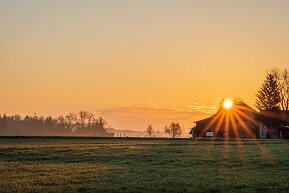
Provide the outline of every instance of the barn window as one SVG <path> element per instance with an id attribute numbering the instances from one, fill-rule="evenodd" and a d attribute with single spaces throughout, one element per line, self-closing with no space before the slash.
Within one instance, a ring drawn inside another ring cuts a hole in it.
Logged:
<path id="1" fill-rule="evenodd" d="M 206 132 L 206 137 L 213 137 L 213 134 L 215 133 L 211 132 Z"/>

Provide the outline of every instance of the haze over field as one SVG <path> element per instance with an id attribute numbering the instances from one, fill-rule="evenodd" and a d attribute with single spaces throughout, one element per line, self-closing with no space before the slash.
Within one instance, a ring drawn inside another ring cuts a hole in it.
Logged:
<path id="1" fill-rule="evenodd" d="M 263 80 L 266 69 L 275 66 L 282 68 L 289 66 L 289 0 L 244 0 L 240 1 L 224 0 L 215 1 L 211 0 L 144 0 L 105 0 L 101 1 L 87 0 L 52 0 L 48 1 L 38 0 L 1 0 L 0 8 L 0 114 L 24 114 L 56 115 L 86 110 L 104 117 L 112 127 L 119 129 L 145 130 L 149 123 L 161 130 L 171 121 L 178 121 L 186 127 L 193 126 L 193 122 L 215 112 L 220 98 L 242 97 L 246 103 L 253 106 L 256 93 Z"/>

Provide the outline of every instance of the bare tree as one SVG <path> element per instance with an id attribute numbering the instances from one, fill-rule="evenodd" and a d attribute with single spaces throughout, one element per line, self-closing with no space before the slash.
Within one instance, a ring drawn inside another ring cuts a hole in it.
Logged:
<path id="1" fill-rule="evenodd" d="M 152 125 L 151 124 L 149 125 L 148 126 L 146 130 L 147 133 L 150 138 L 154 132 Z"/>
<path id="2" fill-rule="evenodd" d="M 277 82 L 277 84 L 279 92 L 280 97 L 280 99 L 281 97 L 279 106 L 281 110 L 289 110 L 289 73 L 287 68 L 285 68 L 282 70 L 276 67 L 273 68 L 267 72 L 267 74 L 271 74 Z"/>
<path id="3" fill-rule="evenodd" d="M 105 120 L 101 117 L 100 117 L 97 119 L 93 118 L 92 125 L 94 127 L 98 128 L 102 130 L 106 130 L 107 132 L 106 128 L 107 130 L 106 124 L 107 126 L 107 121 Z"/>
<path id="4" fill-rule="evenodd" d="M 88 127 L 90 127 L 92 122 L 94 118 L 94 114 L 90 113 L 87 114 L 88 123 Z"/>
<path id="5" fill-rule="evenodd" d="M 284 69 L 282 72 L 280 80 L 280 87 L 281 103 L 281 109 L 283 110 L 287 110 L 288 112 L 289 108 L 289 74 L 288 69 Z"/>
<path id="6" fill-rule="evenodd" d="M 69 128 L 72 128 L 75 122 L 76 124 L 77 120 L 77 115 L 73 113 L 69 113 L 69 114 L 65 116 L 66 122 Z"/>
<path id="7" fill-rule="evenodd" d="M 85 125 L 85 120 L 87 119 L 88 113 L 85 111 L 81 111 L 79 112 L 80 120 L 81 127 L 84 127 Z"/>
<path id="8" fill-rule="evenodd" d="M 65 128 L 65 120 L 64 116 L 60 115 L 57 119 L 57 123 L 60 128 Z"/>
<path id="9" fill-rule="evenodd" d="M 170 135 L 174 138 L 176 138 L 176 137 L 181 135 L 182 131 L 182 129 L 179 123 L 177 122 L 172 122 L 169 127 L 167 125 L 164 129 L 164 132 Z"/>
<path id="10" fill-rule="evenodd" d="M 105 128 L 105 125 L 107 125 L 107 121 L 105 120 L 101 117 L 99 117 L 98 122 L 99 126 L 100 126 L 104 128 Z"/>
<path id="11" fill-rule="evenodd" d="M 157 137 L 160 137 L 160 131 L 158 129 L 156 132 Z"/>

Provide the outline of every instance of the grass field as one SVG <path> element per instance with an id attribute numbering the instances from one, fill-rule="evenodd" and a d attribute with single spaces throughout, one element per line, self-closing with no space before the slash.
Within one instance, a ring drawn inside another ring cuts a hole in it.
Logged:
<path id="1" fill-rule="evenodd" d="M 83 138 L 0 138 L 0 192 L 117 192 L 121 193 L 126 192 L 240 192 L 270 192 L 274 193 L 283 192 L 289 193 L 289 141 L 214 141 L 192 140 L 159 140 L 137 139 L 105 139 Z"/>

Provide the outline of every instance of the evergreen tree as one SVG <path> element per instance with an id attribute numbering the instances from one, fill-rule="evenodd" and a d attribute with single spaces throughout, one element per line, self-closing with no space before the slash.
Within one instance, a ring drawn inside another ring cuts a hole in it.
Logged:
<path id="1" fill-rule="evenodd" d="M 271 73 L 268 73 L 265 80 L 262 85 L 260 89 L 256 95 L 257 99 L 256 100 L 255 106 L 260 110 L 265 111 L 271 111 L 280 110 L 280 107 L 281 97 L 278 82 L 275 75 Z"/>

